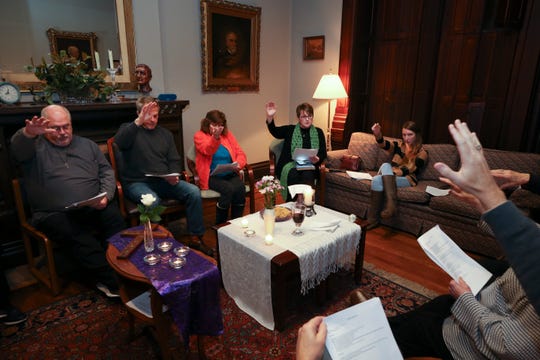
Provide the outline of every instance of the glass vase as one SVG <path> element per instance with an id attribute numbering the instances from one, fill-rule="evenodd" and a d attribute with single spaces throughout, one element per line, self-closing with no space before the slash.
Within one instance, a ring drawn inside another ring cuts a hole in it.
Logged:
<path id="1" fill-rule="evenodd" d="M 150 221 L 149 220 L 144 223 L 143 239 L 144 237 L 144 245 L 145 251 L 149 253 L 150 252 L 154 251 L 155 247 L 153 235 L 152 230 L 152 225 Z"/>
<path id="2" fill-rule="evenodd" d="M 263 212 L 263 218 L 265 230 L 265 235 L 269 235 L 274 236 L 275 215 L 275 208 L 265 208 Z"/>

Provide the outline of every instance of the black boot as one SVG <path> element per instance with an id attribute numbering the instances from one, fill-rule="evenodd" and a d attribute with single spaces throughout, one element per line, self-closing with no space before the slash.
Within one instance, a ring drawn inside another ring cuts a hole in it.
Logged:
<path id="1" fill-rule="evenodd" d="M 243 204 L 241 205 L 232 205 L 231 208 L 231 219 L 234 219 L 243 216 L 244 210 L 245 205 Z"/>
<path id="2" fill-rule="evenodd" d="M 379 214 L 383 203 L 383 199 L 384 193 L 381 191 L 375 191 L 371 190 L 370 206 L 368 210 L 368 215 L 367 219 L 368 221 L 367 230 L 370 230 L 379 226 Z"/>
<path id="3" fill-rule="evenodd" d="M 228 209 L 229 208 L 225 209 L 220 208 L 219 204 L 216 204 L 216 224 L 220 224 L 225 223 L 228 219 Z"/>
<path id="4" fill-rule="evenodd" d="M 381 218 L 387 219 L 392 217 L 396 214 L 397 208 L 397 187 L 395 175 L 383 175 L 382 177 L 386 202 L 385 208 L 381 211 Z"/>

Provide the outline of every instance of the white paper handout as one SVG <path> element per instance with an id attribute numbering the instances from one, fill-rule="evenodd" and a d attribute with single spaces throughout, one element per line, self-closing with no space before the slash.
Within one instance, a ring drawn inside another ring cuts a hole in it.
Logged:
<path id="1" fill-rule="evenodd" d="M 362 360 L 383 359 L 403 359 L 393 335 L 383 309 L 380 298 L 376 297 L 369 300 L 350 307 L 328 316 L 324 320 L 328 328 L 323 359 L 331 359 L 335 360 L 348 359 Z"/>
<path id="2" fill-rule="evenodd" d="M 428 257 L 452 277 L 456 282 L 460 276 L 469 286 L 473 294 L 476 295 L 493 275 L 470 257 L 442 231 L 438 225 L 437 225 L 418 238 L 418 242 Z"/>
<path id="3" fill-rule="evenodd" d="M 289 185 L 288 188 L 290 194 L 293 199 L 296 194 L 303 194 L 306 190 L 311 188 L 311 186 L 306 184 L 295 184 L 293 185 Z"/>
<path id="4" fill-rule="evenodd" d="M 433 187 L 428 185 L 425 191 L 429 194 L 433 196 L 445 196 L 449 194 L 450 190 L 451 189 L 441 189 Z"/>
<path id="5" fill-rule="evenodd" d="M 229 172 L 234 172 L 238 167 L 238 163 L 236 162 L 232 162 L 234 163 L 224 164 L 218 164 L 214 170 L 210 173 L 211 176 Z"/>
<path id="6" fill-rule="evenodd" d="M 345 172 L 351 177 L 351 178 L 359 180 L 372 180 L 372 175 L 366 172 L 361 172 L 349 171 L 349 170 Z"/>
<path id="7" fill-rule="evenodd" d="M 149 290 L 143 293 L 127 302 L 125 305 L 141 313 L 150 318 L 153 318 L 151 307 L 151 295 Z M 161 311 L 166 312 L 169 308 L 164 304 Z"/>
<path id="8" fill-rule="evenodd" d="M 299 170 L 314 170 L 315 168 L 314 164 L 310 160 L 310 158 L 317 155 L 319 149 L 312 149 L 296 148 L 293 153 L 292 157 L 296 164 L 296 168 Z"/>
<path id="9" fill-rule="evenodd" d="M 93 204 L 98 202 L 102 199 L 107 195 L 107 192 L 103 192 L 101 193 L 88 199 L 77 202 L 75 202 L 65 207 L 65 209 L 69 209 L 81 207 Z"/>
<path id="10" fill-rule="evenodd" d="M 155 174 L 149 173 L 145 174 L 145 176 L 150 177 L 158 177 L 162 178 L 173 177 L 180 176 L 180 173 L 172 172 L 174 173 L 162 174 Z"/>

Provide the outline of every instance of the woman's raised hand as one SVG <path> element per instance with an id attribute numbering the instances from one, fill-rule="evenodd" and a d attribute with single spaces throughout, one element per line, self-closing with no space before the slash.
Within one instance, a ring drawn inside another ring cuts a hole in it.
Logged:
<path id="1" fill-rule="evenodd" d="M 272 120 L 277 110 L 274 102 L 269 102 L 265 105 L 266 109 L 266 115 L 267 119 L 266 119 L 268 123 Z"/>
<path id="2" fill-rule="evenodd" d="M 382 132 L 381 125 L 379 123 L 375 123 L 371 128 L 372 131 L 374 135 L 377 139 L 380 139 L 382 136 Z"/>

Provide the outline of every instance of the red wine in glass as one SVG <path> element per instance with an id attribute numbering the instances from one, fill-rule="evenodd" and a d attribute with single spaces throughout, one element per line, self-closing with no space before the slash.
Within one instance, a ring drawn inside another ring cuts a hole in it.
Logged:
<path id="1" fill-rule="evenodd" d="M 293 220 L 295 224 L 295 229 L 292 233 L 292 235 L 299 236 L 304 234 L 302 230 L 300 228 L 301 225 L 304 220 L 305 212 L 305 205 L 297 203 L 292 207 Z"/>

